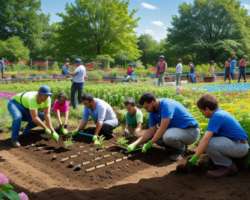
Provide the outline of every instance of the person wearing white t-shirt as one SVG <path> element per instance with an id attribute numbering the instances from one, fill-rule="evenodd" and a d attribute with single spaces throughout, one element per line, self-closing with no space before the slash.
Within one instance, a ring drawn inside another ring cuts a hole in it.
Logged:
<path id="1" fill-rule="evenodd" d="M 78 103 L 80 103 L 82 102 L 81 97 L 83 93 L 84 84 L 85 80 L 84 78 L 86 75 L 86 71 L 85 67 L 80 63 L 82 63 L 81 59 L 76 59 L 75 62 L 76 69 L 75 70 L 73 73 L 68 73 L 68 74 L 73 76 L 73 81 L 71 89 L 71 103 L 73 107 L 73 109 L 76 109 L 77 105 L 77 102 L 75 98 L 75 93 L 78 92 Z"/>
<path id="2" fill-rule="evenodd" d="M 180 85 L 181 83 L 182 68 L 182 60 L 180 59 L 178 59 L 178 64 L 176 68 L 176 86 Z"/>

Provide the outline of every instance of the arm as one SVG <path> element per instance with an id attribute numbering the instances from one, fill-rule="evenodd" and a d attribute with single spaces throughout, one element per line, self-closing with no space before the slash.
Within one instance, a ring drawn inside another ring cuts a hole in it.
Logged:
<path id="1" fill-rule="evenodd" d="M 137 134 L 141 131 L 142 123 L 138 123 L 136 128 L 134 132 L 138 133 Z"/>
<path id="2" fill-rule="evenodd" d="M 161 119 L 161 124 L 160 128 L 159 128 L 151 141 L 153 143 L 154 143 L 160 139 L 162 138 L 168 127 L 171 119 L 169 118 L 163 118 L 165 119 Z"/>
<path id="3" fill-rule="evenodd" d="M 32 118 L 32 121 L 38 125 L 39 126 L 45 129 L 47 128 L 45 125 L 38 116 L 38 110 L 29 110 L 30 113 Z"/>
<path id="4" fill-rule="evenodd" d="M 67 125 L 68 123 L 69 111 L 66 111 L 65 114 L 65 123 L 63 124 Z"/>
<path id="5" fill-rule="evenodd" d="M 208 146 L 209 142 L 211 138 L 214 134 L 214 133 L 210 131 L 206 131 L 204 136 L 200 142 L 199 146 L 197 148 L 196 152 L 194 156 L 197 156 L 198 157 L 205 152 L 205 151 Z"/>
<path id="6" fill-rule="evenodd" d="M 68 74 L 72 76 L 75 76 L 79 73 L 73 72 L 74 73 L 71 72 L 69 73 Z"/>
<path id="7" fill-rule="evenodd" d="M 62 126 L 62 123 L 60 114 L 60 110 L 58 109 L 57 108 L 56 115 L 61 126 Z"/>
<path id="8" fill-rule="evenodd" d="M 98 136 L 99 133 L 103 125 L 103 121 L 98 121 L 96 125 L 96 127 L 95 134 L 93 135 Z"/>
<path id="9" fill-rule="evenodd" d="M 47 107 L 45 107 L 44 110 L 44 116 L 46 123 L 48 126 L 48 127 L 52 132 L 53 134 L 55 131 L 53 127 L 51 122 L 50 111 L 50 106 Z"/>
<path id="10" fill-rule="evenodd" d="M 133 133 L 133 129 L 131 129 L 128 125 L 126 121 L 126 129 L 128 130 L 129 134 L 129 135 L 133 135 L 134 131 Z"/>
<path id="11" fill-rule="evenodd" d="M 84 129 L 87 125 L 88 121 L 86 121 L 82 120 L 77 129 L 79 131 Z"/>
<path id="12" fill-rule="evenodd" d="M 135 144 L 136 146 L 147 142 L 154 136 L 154 135 L 157 129 L 157 125 L 153 126 L 155 127 L 151 127 L 145 132 L 146 133 L 132 144 Z"/>

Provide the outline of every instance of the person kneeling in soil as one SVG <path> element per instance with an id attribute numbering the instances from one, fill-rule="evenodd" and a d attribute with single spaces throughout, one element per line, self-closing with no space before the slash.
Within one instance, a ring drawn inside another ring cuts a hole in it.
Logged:
<path id="1" fill-rule="evenodd" d="M 137 136 L 137 134 L 141 131 L 143 120 L 143 115 L 141 111 L 137 108 L 135 106 L 135 101 L 133 98 L 129 97 L 124 102 L 125 106 L 128 111 L 126 115 L 126 122 L 125 135 L 128 136 L 134 135 Z"/>
<path id="2" fill-rule="evenodd" d="M 12 127 L 11 144 L 16 147 L 22 146 L 18 143 L 19 137 L 19 133 L 21 126 L 21 122 L 24 121 L 29 122 L 23 132 L 24 135 L 28 136 L 30 135 L 29 130 L 30 130 L 38 126 L 40 126 L 45 129 L 45 132 L 50 135 L 58 142 L 59 137 L 53 128 L 51 122 L 50 112 L 51 100 L 50 96 L 54 95 L 50 91 L 48 86 L 45 85 L 40 88 L 38 92 L 26 92 L 20 93 L 16 95 L 9 101 L 8 105 L 8 109 L 13 118 Z M 48 129 L 44 123 L 43 124 L 44 118 L 49 128 Z"/>
<path id="3" fill-rule="evenodd" d="M 236 165 L 231 158 L 240 158 L 246 155 L 248 151 L 249 147 L 248 140 L 248 136 L 239 123 L 231 114 L 218 108 L 218 100 L 213 95 L 208 93 L 204 95 L 197 101 L 197 105 L 200 111 L 205 117 L 210 119 L 207 129 L 200 143 L 194 156 L 189 160 L 190 164 L 195 164 L 198 160 L 200 155 L 204 153 L 204 150 L 208 154 L 213 161 L 215 165 L 219 166 L 218 170 L 212 171 L 208 171 L 206 176 L 213 178 L 222 178 L 235 173 L 239 170 Z"/>
<path id="4" fill-rule="evenodd" d="M 53 110 L 55 113 L 60 124 L 60 128 L 59 129 L 62 134 L 68 134 L 67 127 L 68 120 L 69 114 L 69 102 L 67 101 L 67 97 L 66 93 L 62 92 L 58 94 L 58 97 L 54 104 L 53 109 Z M 65 122 L 63 125 L 61 118 L 61 114 L 65 114 Z"/>
<path id="5" fill-rule="evenodd" d="M 93 96 L 89 93 L 84 93 L 82 97 L 82 101 L 85 107 L 84 108 L 84 112 L 82 120 L 80 124 L 77 129 L 77 130 L 73 131 L 72 134 L 73 136 L 77 135 L 78 131 L 83 130 L 86 126 L 87 125 L 89 116 L 93 118 L 95 125 L 96 123 L 96 128 L 93 139 L 94 143 L 97 139 L 97 135 L 104 135 L 105 139 L 109 139 L 113 138 L 113 131 L 118 125 L 118 121 L 114 112 L 112 108 L 109 104 L 102 100 L 97 98 L 93 98 Z"/>
<path id="6" fill-rule="evenodd" d="M 138 144 L 147 143 L 143 146 L 142 153 L 146 153 L 153 145 L 155 143 L 159 146 L 165 147 L 166 149 L 173 152 L 169 158 L 173 161 L 179 161 L 182 157 L 188 145 L 195 143 L 199 139 L 200 133 L 198 122 L 195 119 L 187 110 L 183 105 L 176 101 L 168 98 L 158 99 L 150 92 L 146 92 L 140 98 L 139 102 L 146 111 L 149 112 L 149 128 L 142 137 L 127 147 L 127 151 L 131 151 L 135 149 Z M 157 131 L 157 124 L 161 125 Z"/>

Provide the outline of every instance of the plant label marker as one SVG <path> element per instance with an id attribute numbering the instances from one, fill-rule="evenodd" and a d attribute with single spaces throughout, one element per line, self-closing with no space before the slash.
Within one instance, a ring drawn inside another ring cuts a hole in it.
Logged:
<path id="1" fill-rule="evenodd" d="M 101 164 L 103 165 L 96 166 L 96 169 L 100 168 L 105 166 L 105 164 Z"/>
<path id="2" fill-rule="evenodd" d="M 81 169 L 81 164 L 77 165 L 76 169 L 77 168 Z"/>
<path id="3" fill-rule="evenodd" d="M 69 159 L 69 157 L 65 158 L 60 161 L 63 162 Z"/>
<path id="4" fill-rule="evenodd" d="M 115 160 L 116 163 L 120 162 L 121 160 L 122 162 L 122 158 Z"/>
<path id="5" fill-rule="evenodd" d="M 92 171 L 96 169 L 97 168 L 93 167 L 85 170 L 87 171 L 85 172 L 89 172 Z"/>
<path id="6" fill-rule="evenodd" d="M 89 160 L 88 162 L 84 162 L 83 165 L 89 164 L 90 162 Z"/>
<path id="7" fill-rule="evenodd" d="M 106 167 L 107 166 L 115 163 L 115 161 L 110 162 L 106 163 Z"/>
<path id="8" fill-rule="evenodd" d="M 85 153 L 87 153 L 87 151 L 82 151 Z"/>
<path id="9" fill-rule="evenodd" d="M 36 145 L 32 144 L 30 145 L 33 147 Z"/>
<path id="10" fill-rule="evenodd" d="M 89 154 L 91 156 L 94 154 Z"/>
<path id="11" fill-rule="evenodd" d="M 56 155 L 55 154 L 53 158 L 56 159 Z"/>
<path id="12" fill-rule="evenodd" d="M 128 159 L 128 157 L 123 157 L 123 160 Z"/>
<path id="13" fill-rule="evenodd" d="M 71 162 L 70 165 L 73 166 L 73 162 Z"/>
<path id="14" fill-rule="evenodd" d="M 98 160 L 102 159 L 100 158 L 102 157 L 96 157 L 98 158 L 94 158 L 93 161 Z"/>
<path id="15" fill-rule="evenodd" d="M 103 157 L 105 158 L 110 157 L 109 153 L 108 155 L 104 155 Z"/>
<path id="16" fill-rule="evenodd" d="M 117 152 L 113 152 L 111 153 L 112 155 L 117 154 Z"/>
<path id="17" fill-rule="evenodd" d="M 72 155 L 71 158 L 76 158 L 78 156 L 76 155 Z"/>
<path id="18" fill-rule="evenodd" d="M 80 146 L 80 148 L 83 148 L 83 146 Z"/>

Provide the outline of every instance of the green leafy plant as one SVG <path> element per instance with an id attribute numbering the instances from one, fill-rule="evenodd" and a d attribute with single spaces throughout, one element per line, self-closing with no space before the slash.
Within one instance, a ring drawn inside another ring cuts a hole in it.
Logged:
<path id="1" fill-rule="evenodd" d="M 98 136 L 96 142 L 95 140 L 95 145 L 97 145 L 103 148 L 104 148 L 105 144 L 104 139 L 106 138 L 102 135 L 100 136 Z"/>
<path id="2" fill-rule="evenodd" d="M 65 140 L 67 141 L 64 141 L 64 143 L 65 147 L 72 146 L 73 146 L 72 137 L 72 136 L 69 138 Z"/>
<path id="3" fill-rule="evenodd" d="M 117 140 L 117 141 L 119 145 L 123 147 L 127 147 L 129 145 L 127 144 L 129 140 L 125 140 L 127 139 L 124 137 L 122 137 Z"/>

